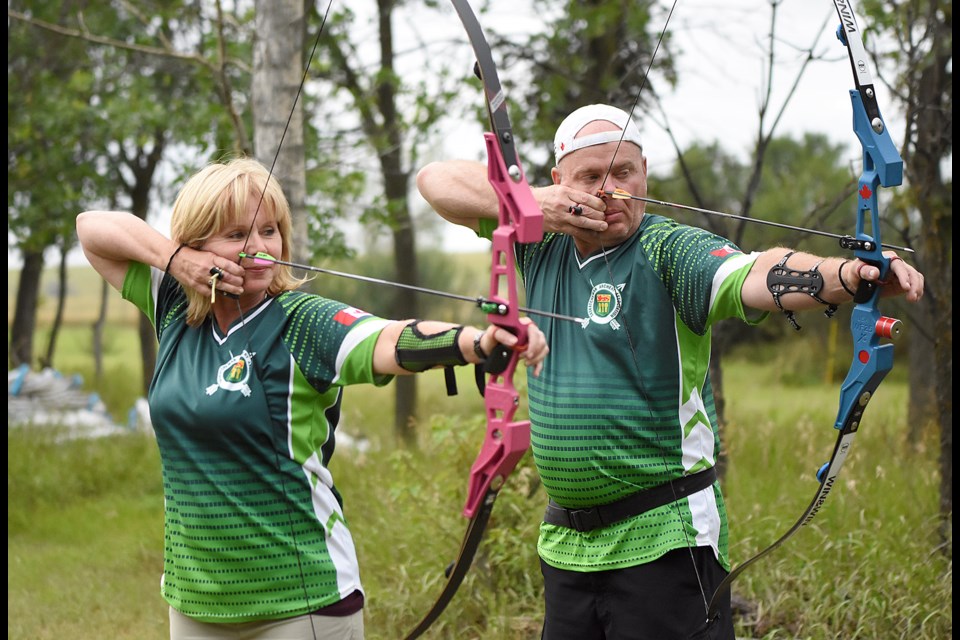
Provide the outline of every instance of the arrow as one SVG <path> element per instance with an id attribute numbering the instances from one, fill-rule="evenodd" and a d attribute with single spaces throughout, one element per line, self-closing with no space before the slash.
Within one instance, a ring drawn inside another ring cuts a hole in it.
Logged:
<path id="1" fill-rule="evenodd" d="M 720 212 L 702 208 L 663 201 L 651 198 L 633 195 L 622 189 L 618 188 L 613 190 L 607 190 L 600 192 L 615 199 L 631 199 L 673 208 L 708 214 L 716 216 L 740 220 L 833 238 L 840 240 L 841 247 L 848 249 L 860 248 L 856 239 L 848 235 L 842 235 L 780 223 L 733 214 Z M 910 253 L 916 253 L 912 248 L 882 243 L 882 247 Z"/>
<path id="2" fill-rule="evenodd" d="M 251 259 L 256 264 L 273 263 L 309 271 L 317 272 L 340 277 L 400 288 L 432 295 L 475 303 L 483 312 L 489 314 L 504 315 L 508 314 L 508 306 L 504 303 L 482 297 L 473 297 L 386 280 L 338 271 L 281 260 L 263 252 L 252 255 L 241 251 L 238 257 Z M 524 313 L 548 317 L 561 320 L 585 324 L 586 319 L 518 306 L 517 310 Z"/>

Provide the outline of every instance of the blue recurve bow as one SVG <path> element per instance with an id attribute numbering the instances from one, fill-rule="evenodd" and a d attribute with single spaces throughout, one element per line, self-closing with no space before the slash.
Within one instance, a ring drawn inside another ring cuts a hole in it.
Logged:
<path id="1" fill-rule="evenodd" d="M 717 618 L 721 597 L 745 569 L 777 548 L 816 516 L 833 488 L 859 428 L 864 411 L 883 379 L 893 366 L 893 343 L 880 344 L 882 339 L 898 339 L 902 329 L 900 321 L 882 315 L 879 309 L 880 283 L 862 279 L 855 293 L 850 325 L 853 339 L 853 355 L 850 369 L 841 387 L 838 413 L 833 427 L 839 432 L 832 456 L 817 472 L 819 486 L 810 504 L 792 527 L 775 542 L 734 569 L 718 587 L 710 602 L 707 624 Z M 863 167 L 859 180 L 855 235 L 840 238 L 841 248 L 853 251 L 856 258 L 879 269 L 881 282 L 888 277 L 891 260 L 882 253 L 878 188 L 896 186 L 902 183 L 903 162 L 891 138 L 878 106 L 873 82 L 863 41 L 850 0 L 833 0 L 841 23 L 837 31 L 838 39 L 846 46 L 854 76 L 855 88 L 849 91 L 853 113 L 853 128 L 862 146 Z"/>

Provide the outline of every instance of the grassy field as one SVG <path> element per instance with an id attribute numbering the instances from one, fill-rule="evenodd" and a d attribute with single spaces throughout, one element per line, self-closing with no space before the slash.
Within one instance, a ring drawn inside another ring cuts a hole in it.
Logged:
<path id="1" fill-rule="evenodd" d="M 819 515 L 777 551 L 747 571 L 734 585 L 734 594 L 757 604 L 757 613 L 739 623 L 737 636 L 770 639 L 881 639 L 940 640 L 952 637 L 952 560 L 941 553 L 937 536 L 937 450 L 934 438 L 918 443 L 906 443 L 906 386 L 898 379 L 886 381 L 870 406 L 839 481 Z M 166 607 L 157 587 L 162 565 L 162 489 L 155 441 L 141 433 L 93 441 L 61 442 L 48 430 L 8 430 L 8 639 L 159 640 L 167 637 Z M 365 620 L 369 640 L 398 638 L 418 621 L 442 588 L 444 566 L 454 558 L 466 521 L 461 516 L 468 471 L 483 436 L 482 406 L 464 369 L 459 398 L 445 398 L 439 371 L 422 377 L 418 450 L 398 448 L 392 433 L 392 389 L 351 388 L 346 393 L 343 430 L 370 442 L 367 452 L 340 448 L 331 465 L 355 535 L 368 599 Z M 749 359 L 740 355 L 725 362 L 729 417 L 724 435 L 730 467 L 724 484 L 731 524 L 731 554 L 735 565 L 768 545 L 792 525 L 814 495 L 814 471 L 828 459 L 833 447 L 837 386 L 788 378 L 778 358 Z M 432 638 L 538 639 L 542 596 L 535 544 L 545 498 L 528 454 L 501 493 L 477 561 L 450 607 L 426 636 Z M 124 323 L 111 330 L 119 345 L 108 354 L 106 386 L 125 386 L 130 349 L 120 346 Z M 71 340 L 81 353 L 63 349 L 63 362 L 83 361 L 82 338 Z"/>

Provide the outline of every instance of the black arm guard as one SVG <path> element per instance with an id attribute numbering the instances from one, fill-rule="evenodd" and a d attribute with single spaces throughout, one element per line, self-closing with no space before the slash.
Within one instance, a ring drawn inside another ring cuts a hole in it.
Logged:
<path id="1" fill-rule="evenodd" d="M 467 363 L 460 349 L 458 339 L 463 327 L 459 326 L 431 335 L 426 335 L 419 330 L 420 321 L 416 320 L 407 325 L 402 331 L 396 346 L 395 356 L 397 364 L 403 369 L 413 372 L 421 372 L 439 366 L 450 366 L 463 365 Z"/>
<path id="2" fill-rule="evenodd" d="M 796 320 L 794 312 L 784 308 L 781 302 L 781 296 L 791 293 L 802 293 L 808 295 L 827 307 L 824 313 L 830 319 L 838 309 L 837 305 L 829 303 L 820 298 L 819 294 L 824 285 L 823 277 L 818 268 L 823 261 L 818 261 L 809 271 L 800 271 L 788 268 L 786 264 L 789 257 L 796 252 L 790 251 L 768 272 L 767 281 L 767 288 L 771 293 L 777 306 L 785 315 L 796 330 L 800 330 L 800 326 Z"/>

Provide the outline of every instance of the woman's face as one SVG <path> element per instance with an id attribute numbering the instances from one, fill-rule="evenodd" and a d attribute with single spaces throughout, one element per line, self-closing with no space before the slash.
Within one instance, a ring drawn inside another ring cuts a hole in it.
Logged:
<path id="1" fill-rule="evenodd" d="M 230 223 L 205 241 L 203 248 L 232 261 L 238 261 L 240 251 L 252 255 L 263 251 L 276 258 L 282 257 L 283 243 L 279 225 L 274 214 L 262 208 L 258 209 L 260 198 L 248 198 L 247 213 L 236 223 Z M 273 263 L 254 264 L 252 260 L 246 259 L 241 263 L 245 270 L 242 297 L 250 296 L 258 302 L 263 298 L 274 278 L 277 265 Z"/>

